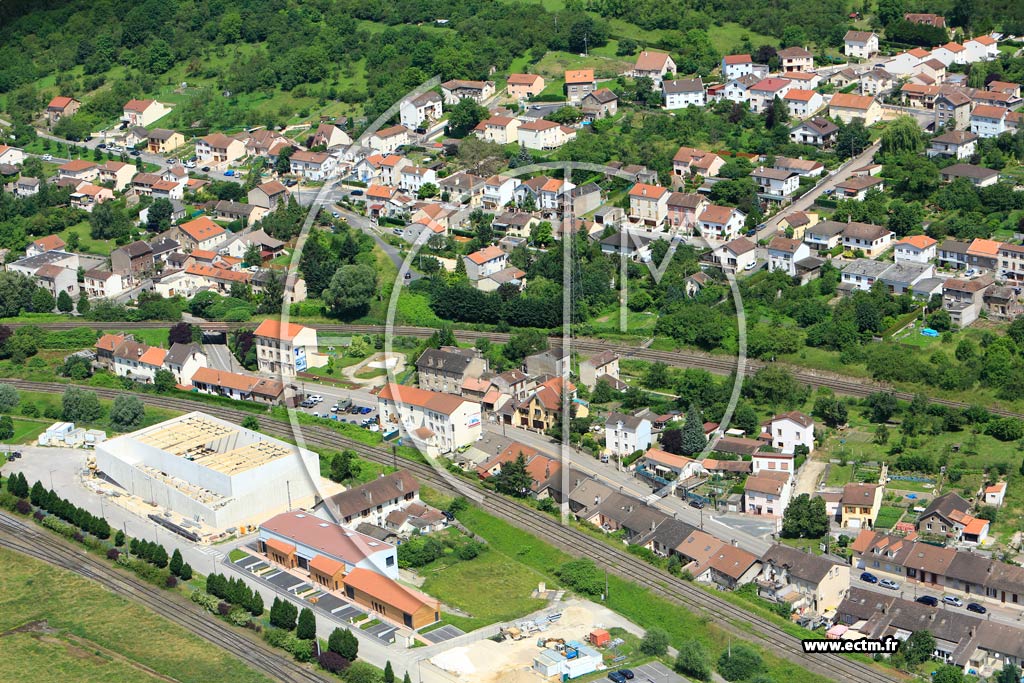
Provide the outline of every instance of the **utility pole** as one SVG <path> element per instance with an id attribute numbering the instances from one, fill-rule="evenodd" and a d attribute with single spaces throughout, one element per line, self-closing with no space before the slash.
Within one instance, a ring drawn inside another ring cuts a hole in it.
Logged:
<path id="1" fill-rule="evenodd" d="M 291 495 L 290 494 L 290 480 L 286 480 L 286 485 L 288 501 L 288 510 L 290 511 L 292 507 Z"/>

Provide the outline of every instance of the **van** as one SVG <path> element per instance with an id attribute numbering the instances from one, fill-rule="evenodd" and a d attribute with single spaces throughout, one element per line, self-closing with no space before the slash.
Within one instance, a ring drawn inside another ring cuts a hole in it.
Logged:
<path id="1" fill-rule="evenodd" d="M 352 404 L 352 399 L 345 398 L 337 402 L 337 406 L 340 412 L 348 409 Z"/>
<path id="2" fill-rule="evenodd" d="M 610 459 L 609 455 L 606 453 L 602 453 L 600 457 L 600 461 L 603 463 L 609 463 Z"/>

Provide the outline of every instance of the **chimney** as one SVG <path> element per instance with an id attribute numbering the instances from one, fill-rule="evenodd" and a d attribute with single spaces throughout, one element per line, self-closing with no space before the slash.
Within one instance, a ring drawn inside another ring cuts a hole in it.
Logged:
<path id="1" fill-rule="evenodd" d="M 594 505 L 599 505 L 601 501 L 601 497 L 599 495 L 595 495 L 594 500 Z"/>
<path id="2" fill-rule="evenodd" d="M 652 532 L 656 529 L 656 525 L 655 521 L 652 520 L 650 524 L 650 529 Z"/>
<path id="3" fill-rule="evenodd" d="M 732 538 L 730 542 L 733 547 L 738 547 L 738 541 L 736 538 Z"/>
<path id="4" fill-rule="evenodd" d="M 395 482 L 396 488 L 400 491 L 404 491 L 404 484 L 403 480 L 401 476 L 397 476 L 399 477 L 395 477 Z"/>

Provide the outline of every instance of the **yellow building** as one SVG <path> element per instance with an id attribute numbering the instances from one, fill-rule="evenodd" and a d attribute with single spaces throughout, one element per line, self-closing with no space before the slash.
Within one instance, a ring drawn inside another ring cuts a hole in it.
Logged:
<path id="1" fill-rule="evenodd" d="M 842 513 L 841 524 L 843 528 L 866 529 L 872 529 L 880 509 L 883 489 L 879 484 L 848 484 L 844 487 L 841 502 Z"/>
<path id="2" fill-rule="evenodd" d="M 819 222 L 820 218 L 818 214 L 813 212 L 796 211 L 788 215 L 780 221 L 779 228 L 784 231 L 788 229 L 792 229 L 792 239 L 803 241 L 806 230 Z"/>

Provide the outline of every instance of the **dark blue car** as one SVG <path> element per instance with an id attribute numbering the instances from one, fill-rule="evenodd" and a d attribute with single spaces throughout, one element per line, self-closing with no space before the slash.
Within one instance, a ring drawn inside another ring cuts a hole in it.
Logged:
<path id="1" fill-rule="evenodd" d="M 878 578 L 874 575 L 869 572 L 863 572 L 860 576 L 860 580 L 873 584 L 878 584 Z"/>

